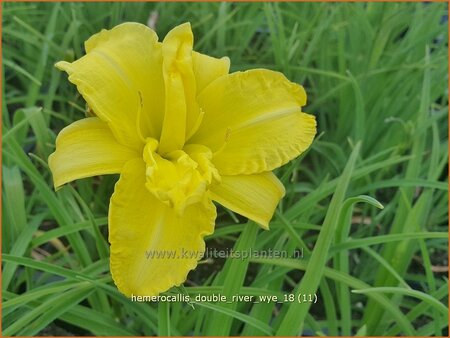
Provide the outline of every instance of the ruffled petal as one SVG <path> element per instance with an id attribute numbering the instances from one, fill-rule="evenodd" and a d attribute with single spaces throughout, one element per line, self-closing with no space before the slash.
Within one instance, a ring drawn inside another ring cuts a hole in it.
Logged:
<path id="1" fill-rule="evenodd" d="M 222 175 L 234 175 L 259 173 L 272 170 L 286 163 L 300 154 L 309 147 L 316 133 L 315 117 L 301 112 L 301 106 L 306 105 L 306 95 L 303 87 L 287 80 L 282 73 L 261 69 L 244 72 L 237 72 L 226 76 L 222 76 L 205 88 L 198 98 L 199 106 L 205 112 L 201 126 L 189 142 L 207 145 L 214 152 L 213 163 Z"/>
<path id="2" fill-rule="evenodd" d="M 121 292 L 128 296 L 135 295 L 156 295 L 184 282 L 189 271 L 195 268 L 205 249 L 203 237 L 213 232 L 216 214 L 214 205 L 207 197 L 201 202 L 187 206 L 181 216 L 172 208 L 168 207 L 151 194 L 145 187 L 146 180 L 145 165 L 141 159 L 128 162 L 125 166 L 118 182 L 111 200 L 109 212 L 109 240 L 111 244 L 111 257 L 110 262 L 113 279 Z"/>
<path id="3" fill-rule="evenodd" d="M 48 161 L 50 169 L 53 175 L 54 185 L 57 188 L 64 184 L 77 179 L 98 175 L 119 173 L 126 162 L 129 160 L 141 156 L 136 151 L 117 142 L 107 124 L 95 117 L 83 119 L 75 122 L 62 130 L 59 134 L 56 140 L 56 149 L 54 153 L 50 155 Z"/>
<path id="4" fill-rule="evenodd" d="M 193 52 L 193 68 L 196 80 L 197 94 L 199 94 L 204 89 L 211 83 L 218 78 L 224 75 L 228 74 L 230 66 L 230 59 L 227 57 L 223 57 L 219 59 L 203 54 L 197 52 Z"/>
<path id="5" fill-rule="evenodd" d="M 163 62 L 163 72 L 165 84 L 165 113 L 159 148 L 160 154 L 166 154 L 172 151 L 182 149 L 187 136 L 200 117 L 200 113 L 198 105 L 196 101 L 196 83 L 194 74 L 192 56 L 193 36 L 189 22 L 173 28 L 166 36 L 162 44 Z"/>
<path id="6" fill-rule="evenodd" d="M 86 55 L 72 63 L 64 62 L 59 62 L 55 65 L 69 74 L 69 80 L 76 85 L 79 91 L 90 107 L 99 118 L 108 123 L 113 133 L 120 143 L 134 147 L 143 147 L 142 139 L 149 136 L 159 139 L 164 113 L 164 84 L 162 72 L 162 61 L 161 44 L 157 42 L 157 34 L 146 26 L 136 23 L 125 23 L 108 30 L 103 30 L 86 41 Z"/>
<path id="7" fill-rule="evenodd" d="M 268 229 L 270 220 L 278 203 L 285 193 L 284 186 L 272 172 L 265 172 L 260 174 L 248 175 L 226 176 L 221 176 L 221 184 L 210 186 L 210 194 L 211 198 L 229 209 L 254 221 L 261 225 L 264 229 Z"/>
<path id="8" fill-rule="evenodd" d="M 276 120 L 257 123 L 238 129 L 232 129 L 228 135 L 228 140 L 223 149 L 214 154 L 212 162 L 216 167 L 220 174 L 226 175 L 259 173 L 268 170 L 272 170 L 281 166 L 299 155 L 310 146 L 316 132 L 316 123 L 313 116 L 298 111 L 281 117 L 277 117 Z"/>

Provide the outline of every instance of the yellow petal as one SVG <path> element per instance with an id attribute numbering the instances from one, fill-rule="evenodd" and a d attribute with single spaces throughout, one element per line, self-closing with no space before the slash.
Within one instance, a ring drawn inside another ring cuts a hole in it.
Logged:
<path id="1" fill-rule="evenodd" d="M 193 36 L 189 23 L 185 23 L 172 29 L 165 38 L 162 45 L 163 61 L 163 71 L 165 86 L 165 113 L 163 127 L 160 140 L 159 148 L 159 152 L 164 155 L 172 151 L 182 149 L 187 135 L 199 119 L 200 111 L 195 98 L 196 94 L 196 87 L 195 76 L 193 70 L 192 56 Z"/>
<path id="2" fill-rule="evenodd" d="M 136 23 L 124 23 L 108 31 L 104 30 L 90 38 L 85 44 L 87 54 L 73 63 L 60 62 L 55 65 L 69 74 L 69 80 L 77 86 L 78 90 L 98 117 L 109 124 L 111 129 L 119 142 L 135 147 L 143 147 L 142 139 L 148 136 L 159 138 L 163 119 L 164 107 L 164 85 L 162 71 L 162 63 L 161 44 L 157 42 L 157 35 L 149 27 Z"/>
<path id="3" fill-rule="evenodd" d="M 203 200 L 208 182 L 208 173 L 203 177 L 199 170 L 199 164 L 194 160 L 184 151 L 180 150 L 176 150 L 168 153 L 164 159 L 155 151 L 158 145 L 157 141 L 153 139 L 148 139 L 146 146 L 144 148 L 144 160 L 146 164 L 146 188 L 158 199 L 178 212 L 182 213 L 188 205 L 196 203 Z"/>
<path id="4" fill-rule="evenodd" d="M 197 95 L 212 82 L 218 78 L 224 75 L 228 74 L 230 66 L 230 61 L 228 57 L 223 57 L 219 59 L 203 54 L 197 52 L 193 52 L 193 67 L 196 80 L 197 91 Z"/>
<path id="5" fill-rule="evenodd" d="M 260 174 L 248 175 L 226 176 L 221 176 L 221 184 L 210 186 L 210 194 L 211 198 L 229 209 L 250 219 L 258 223 L 265 229 L 269 229 L 269 222 L 279 201 L 285 195 L 285 190 L 282 184 L 272 172 L 265 172 Z"/>
<path id="6" fill-rule="evenodd" d="M 123 166 L 128 160 L 138 157 L 140 154 L 133 150 L 118 143 L 115 139 L 107 124 L 95 117 L 78 120 L 62 130 L 59 134 L 56 140 L 56 151 L 50 155 L 48 161 L 53 177 L 55 188 L 76 179 L 98 175 L 120 173 Z"/>
<path id="7" fill-rule="evenodd" d="M 144 162 L 140 159 L 127 162 L 116 186 L 111 202 L 109 212 L 109 240 L 111 244 L 111 270 L 114 281 L 121 292 L 128 296 L 135 295 L 149 296 L 156 295 L 184 282 L 189 271 L 195 268 L 205 249 L 203 237 L 213 232 L 214 222 L 216 216 L 214 204 L 209 200 L 187 206 L 182 216 L 156 198 L 145 188 L 146 178 Z"/>
<path id="8" fill-rule="evenodd" d="M 316 123 L 313 116 L 298 111 L 281 117 L 277 117 L 274 121 L 266 121 L 262 123 L 256 123 L 249 126 L 231 130 L 228 135 L 228 141 L 222 150 L 214 154 L 212 162 L 218 170 L 220 174 L 230 175 L 235 174 L 249 174 L 258 173 L 267 170 L 272 170 L 281 166 L 299 155 L 309 147 L 316 133 Z"/>
<path id="9" fill-rule="evenodd" d="M 245 72 L 238 72 L 219 78 L 208 86 L 198 97 L 198 101 L 201 108 L 205 113 L 202 123 L 199 129 L 189 142 L 207 145 L 214 153 L 213 162 L 221 175 L 253 174 L 272 170 L 284 164 L 297 156 L 309 147 L 316 132 L 315 117 L 301 112 L 301 106 L 306 105 L 306 95 L 302 86 L 288 81 L 283 74 L 267 70 L 259 69 Z"/>

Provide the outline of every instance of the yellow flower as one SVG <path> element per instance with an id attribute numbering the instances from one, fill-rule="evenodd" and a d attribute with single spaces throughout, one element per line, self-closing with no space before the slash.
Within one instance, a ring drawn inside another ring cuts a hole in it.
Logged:
<path id="1" fill-rule="evenodd" d="M 85 42 L 86 55 L 72 63 L 60 62 L 55 65 L 66 72 L 88 104 L 95 116 L 77 121 L 62 130 L 56 139 L 56 151 L 48 158 L 56 188 L 73 180 L 95 175 L 121 173 L 110 201 L 109 218 L 110 265 L 113 278 L 120 291 L 126 295 L 156 295 L 184 282 L 189 271 L 195 267 L 205 248 L 203 237 L 213 232 L 216 213 L 214 201 L 258 223 L 266 230 L 278 202 L 284 195 L 284 187 L 271 171 L 293 159 L 310 146 L 316 132 L 315 118 L 300 111 L 306 103 L 306 95 L 302 86 L 289 82 L 281 73 L 263 69 L 229 74 L 229 58 L 218 59 L 192 51 L 193 36 L 189 22 L 176 26 L 160 43 L 155 32 L 146 26 L 135 23 L 124 23 L 110 30 L 103 30 Z"/>

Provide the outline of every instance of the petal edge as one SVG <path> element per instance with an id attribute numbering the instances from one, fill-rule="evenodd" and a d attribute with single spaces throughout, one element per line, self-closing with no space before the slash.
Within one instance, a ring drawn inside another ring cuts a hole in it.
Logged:
<path id="1" fill-rule="evenodd" d="M 155 198 L 145 187 L 145 163 L 138 158 L 127 163 L 117 184 L 110 204 L 109 215 L 109 240 L 111 244 L 111 271 L 114 281 L 121 292 L 128 296 L 134 295 L 151 296 L 156 295 L 184 282 L 190 270 L 195 268 L 200 257 L 198 253 L 205 251 L 205 245 L 203 237 L 213 232 L 216 214 L 214 205 L 209 199 L 187 207 L 182 217 L 178 216 L 176 212 Z M 182 256 L 183 252 L 187 252 L 192 255 Z"/>
<path id="2" fill-rule="evenodd" d="M 98 175 L 119 173 L 126 162 L 138 156 L 137 152 L 118 143 L 115 139 L 107 124 L 95 117 L 91 117 L 76 121 L 62 130 L 57 137 L 56 142 L 56 151 L 50 155 L 48 161 L 50 169 L 53 175 L 55 189 L 59 188 L 60 186 L 73 180 Z"/>
<path id="3" fill-rule="evenodd" d="M 221 176 L 221 183 L 210 188 L 210 195 L 213 200 L 234 211 L 260 224 L 262 228 L 268 230 L 270 220 L 279 201 L 285 194 L 284 186 L 272 172 L 265 172 L 260 174 L 248 175 L 226 176 Z"/>

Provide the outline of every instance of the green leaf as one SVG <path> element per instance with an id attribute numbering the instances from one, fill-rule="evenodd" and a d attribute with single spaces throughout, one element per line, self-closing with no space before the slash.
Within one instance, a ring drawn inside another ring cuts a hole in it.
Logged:
<path id="1" fill-rule="evenodd" d="M 327 261 L 328 253 L 337 225 L 339 215 L 344 199 L 347 188 L 351 178 L 356 160 L 359 153 L 360 143 L 358 143 L 352 153 L 341 177 L 340 177 L 321 230 L 310 259 L 309 260 L 309 268 L 307 268 L 303 277 L 299 285 L 294 289 L 295 299 L 297 299 L 299 293 L 308 294 L 315 294 L 318 288 Z M 297 302 L 288 305 L 288 310 L 276 333 L 278 335 L 296 335 L 301 334 L 304 322 L 311 303 L 302 304 Z"/>

